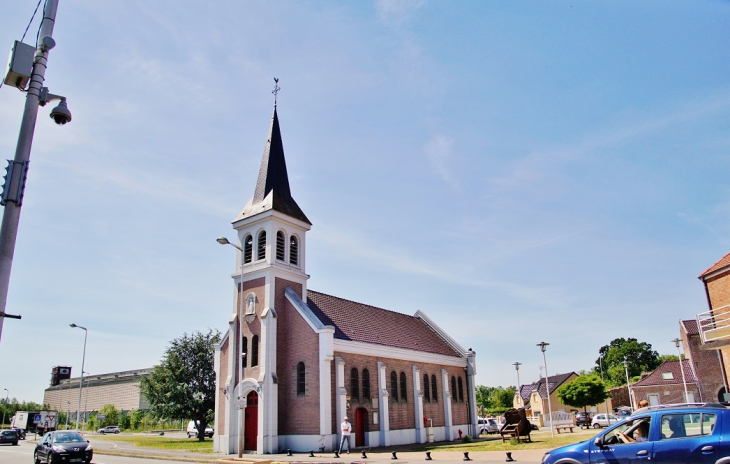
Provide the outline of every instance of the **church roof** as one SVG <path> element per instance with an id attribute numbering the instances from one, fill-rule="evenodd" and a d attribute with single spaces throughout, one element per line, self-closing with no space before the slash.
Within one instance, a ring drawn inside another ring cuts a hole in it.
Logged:
<path id="1" fill-rule="evenodd" d="M 699 278 L 701 279 L 706 276 L 716 271 L 725 267 L 730 266 L 730 253 L 728 253 L 706 270 L 700 274 Z"/>
<path id="2" fill-rule="evenodd" d="M 277 211 L 311 225 L 311 223 L 291 195 L 282 140 L 276 108 L 274 109 L 269 132 L 262 159 L 255 191 L 253 196 L 235 219 L 234 222 L 271 210 Z"/>
<path id="3" fill-rule="evenodd" d="M 324 324 L 335 327 L 335 339 L 348 340 L 426 352 L 450 356 L 461 356 L 436 332 L 420 318 L 317 292 L 308 289 L 307 294 L 307 305 Z"/>

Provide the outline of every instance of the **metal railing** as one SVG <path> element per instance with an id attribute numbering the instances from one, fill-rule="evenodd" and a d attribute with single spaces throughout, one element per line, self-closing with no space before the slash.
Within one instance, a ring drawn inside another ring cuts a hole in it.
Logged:
<path id="1" fill-rule="evenodd" d="M 727 339 L 730 339 L 730 305 L 726 305 L 707 312 L 701 313 L 697 315 L 697 323 L 699 332 L 703 343 Z"/>

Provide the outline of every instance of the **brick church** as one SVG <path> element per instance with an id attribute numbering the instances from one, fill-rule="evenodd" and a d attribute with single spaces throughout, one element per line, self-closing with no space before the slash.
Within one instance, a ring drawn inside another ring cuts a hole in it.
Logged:
<path id="1" fill-rule="evenodd" d="M 476 353 L 461 346 L 420 310 L 411 316 L 307 289 L 306 234 L 313 225 L 291 195 L 277 112 L 275 107 L 253 196 L 231 224 L 237 233 L 237 260 L 234 275 L 234 309 L 221 342 L 215 347 L 216 393 L 214 451 L 234 455 L 241 445 L 246 452 L 275 453 L 290 449 L 296 451 L 333 451 L 339 442 L 339 426 L 346 415 L 352 424 L 351 447 L 373 447 L 456 439 L 461 433 L 474 436 L 477 422 L 475 389 Z"/>

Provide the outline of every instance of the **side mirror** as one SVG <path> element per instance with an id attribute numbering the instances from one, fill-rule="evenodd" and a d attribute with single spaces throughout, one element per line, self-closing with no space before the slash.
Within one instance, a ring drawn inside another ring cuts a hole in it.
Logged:
<path id="1" fill-rule="evenodd" d="M 594 443 L 595 446 L 601 448 L 605 447 L 604 446 L 603 436 L 599 436 L 595 438 Z"/>

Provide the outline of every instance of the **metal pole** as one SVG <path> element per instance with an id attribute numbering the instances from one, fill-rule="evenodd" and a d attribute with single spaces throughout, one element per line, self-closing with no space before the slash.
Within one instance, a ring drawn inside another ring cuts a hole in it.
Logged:
<path id="1" fill-rule="evenodd" d="M 6 388 L 3 389 L 7 392 L 6 395 L 6 400 L 5 405 L 3 409 L 3 413 L 2 426 L 4 426 L 5 422 L 5 414 L 8 406 L 9 396 L 9 390 Z"/>
<path id="2" fill-rule="evenodd" d="M 680 371 L 681 371 L 684 389 L 684 402 L 688 404 L 688 392 L 686 380 L 684 371 L 683 366 L 683 362 L 682 357 L 680 351 L 680 345 L 681 339 L 677 338 L 672 340 L 675 344 L 677 349 L 679 361 Z"/>
<path id="3" fill-rule="evenodd" d="M 629 397 L 630 403 L 630 407 L 633 411 L 634 407 L 634 404 L 633 399 L 631 393 L 630 385 L 630 381 L 628 371 L 628 362 L 626 358 L 625 359 L 623 363 L 625 368 L 626 377 L 627 381 L 627 389 Z"/>
<path id="4" fill-rule="evenodd" d="M 514 363 L 513 364 L 517 372 L 517 381 L 518 379 L 517 386 L 517 391 L 516 391 L 519 396 L 519 402 L 522 403 L 521 390 L 519 372 L 519 366 L 523 363 L 516 362 Z"/>
<path id="5" fill-rule="evenodd" d="M 608 407 L 607 398 L 604 403 L 605 405 L 607 422 L 610 427 L 610 413 Z M 604 383 L 604 379 L 602 365 L 602 355 L 599 354 L 599 364 L 601 375 L 601 379 Z M 604 387 L 605 389 L 605 384 Z"/>
<path id="6" fill-rule="evenodd" d="M 551 436 L 554 437 L 553 417 L 552 414 L 550 393 L 549 382 L 549 378 L 546 361 L 546 354 L 545 356 L 546 347 L 550 343 L 542 342 L 536 345 L 540 347 L 542 351 L 545 369 L 545 381 L 548 400 L 548 404 L 550 417 L 551 431 Z"/>
<path id="7" fill-rule="evenodd" d="M 14 159 L 15 163 L 25 163 L 29 162 L 32 142 L 39 104 L 39 98 L 47 67 L 49 47 L 43 44 L 44 38 L 51 38 L 55 22 L 58 0 L 47 0 L 38 36 L 38 43 L 31 77 L 29 85 Z M 0 231 L 0 313 L 5 313 L 13 258 L 19 223 L 21 205 L 14 201 L 9 201 L 5 203 Z M 1 338 L 4 317 L 0 317 L 0 336 Z M 11 184 L 11 179 L 7 179 L 9 188 Z"/>
<path id="8" fill-rule="evenodd" d="M 84 399 L 85 397 L 84 406 L 84 420 L 82 424 L 82 433 L 83 433 L 85 425 L 86 418 L 86 414 L 88 402 L 88 390 L 90 381 L 90 377 L 87 377 L 87 390 L 86 388 Z M 87 373 L 86 372 L 87 376 L 91 374 Z M 83 370 L 82 373 L 84 373 Z"/>
<path id="9" fill-rule="evenodd" d="M 88 332 L 86 328 L 75 324 L 70 324 L 70 327 L 75 328 L 79 328 L 83 329 L 85 333 L 82 363 L 79 391 L 78 405 L 76 421 L 76 430 L 79 431 L 79 417 L 81 410 L 82 387 L 83 385 L 83 377 L 85 362 L 85 353 L 87 340 L 87 336 Z"/>

